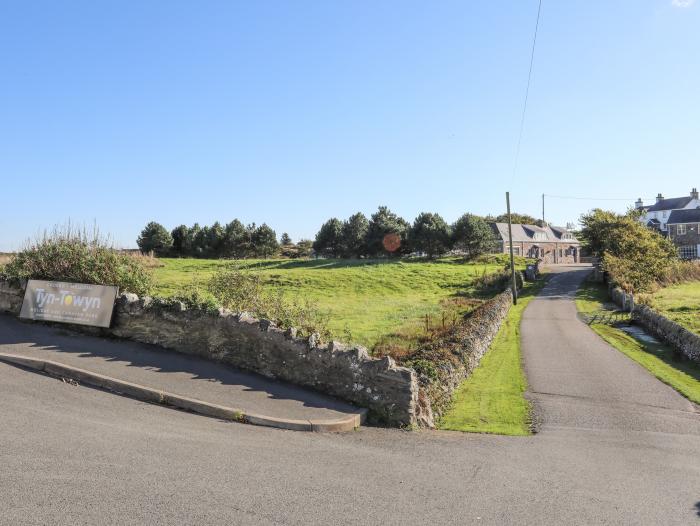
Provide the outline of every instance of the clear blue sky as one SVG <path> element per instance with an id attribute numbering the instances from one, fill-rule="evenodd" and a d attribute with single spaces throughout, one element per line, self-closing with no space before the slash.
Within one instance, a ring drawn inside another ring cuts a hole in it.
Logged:
<path id="1" fill-rule="evenodd" d="M 514 210 L 540 215 L 540 194 L 630 198 L 684 195 L 700 182 L 700 0 L 544 0 L 521 156 L 516 177 L 511 176 L 538 1 L 284 1 L 164 1 L 4 2 L 0 8 L 0 250 L 16 250 L 27 237 L 58 222 L 97 223 L 122 246 L 131 247 L 144 224 L 154 219 L 171 228 L 179 224 L 226 222 L 236 217 L 245 222 L 264 222 L 295 237 L 313 237 L 319 225 L 330 216 L 344 218 L 359 210 L 369 215 L 382 203 L 411 221 L 421 211 L 437 211 L 450 222 L 466 211 L 481 214 L 503 212 L 505 190 L 511 190 Z M 562 225 L 596 204 L 624 211 L 628 202 L 548 201 L 548 219 Z"/>

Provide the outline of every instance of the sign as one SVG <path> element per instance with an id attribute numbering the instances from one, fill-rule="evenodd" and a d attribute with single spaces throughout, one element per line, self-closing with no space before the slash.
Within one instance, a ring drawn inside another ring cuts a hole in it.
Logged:
<path id="1" fill-rule="evenodd" d="M 118 289 L 113 286 L 106 286 L 34 280 L 29 280 L 26 290 L 19 318 L 43 321 L 50 321 L 102 327 L 110 327 L 113 309 Z"/>

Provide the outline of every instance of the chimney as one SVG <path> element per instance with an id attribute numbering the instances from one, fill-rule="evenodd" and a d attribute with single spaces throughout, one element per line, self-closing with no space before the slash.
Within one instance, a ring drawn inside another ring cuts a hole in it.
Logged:
<path id="1" fill-rule="evenodd" d="M 692 198 L 697 200 L 699 198 L 699 194 L 698 193 L 697 188 L 692 188 L 690 195 Z"/>
<path id="2" fill-rule="evenodd" d="M 659 193 L 656 198 L 656 203 L 658 203 L 664 200 L 663 194 Z"/>
<path id="3" fill-rule="evenodd" d="M 635 202 L 635 208 L 638 209 L 642 209 L 644 206 L 643 202 L 641 198 L 637 198 L 639 199 Z"/>

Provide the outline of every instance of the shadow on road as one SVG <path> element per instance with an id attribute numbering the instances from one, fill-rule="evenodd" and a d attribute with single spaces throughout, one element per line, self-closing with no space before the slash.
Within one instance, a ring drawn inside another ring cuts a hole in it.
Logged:
<path id="1" fill-rule="evenodd" d="M 61 328 L 34 323 L 21 322 L 7 315 L 0 315 L 0 352 L 51 359 L 50 353 L 59 353 L 71 357 L 70 364 L 90 370 L 90 361 L 119 362 L 119 368 L 137 368 L 165 375 L 179 373 L 188 376 L 182 381 L 211 382 L 227 386 L 236 386 L 237 391 L 265 393 L 269 399 L 299 401 L 306 407 L 323 408 L 341 411 L 354 411 L 351 406 L 331 397 L 287 383 L 270 379 L 254 373 L 242 371 L 230 366 L 194 356 L 185 355 L 150 345 L 78 334 Z M 56 356 L 54 360 L 65 361 Z M 129 378 L 123 378 L 129 381 L 136 381 Z M 84 358 L 84 363 L 79 362 Z"/>

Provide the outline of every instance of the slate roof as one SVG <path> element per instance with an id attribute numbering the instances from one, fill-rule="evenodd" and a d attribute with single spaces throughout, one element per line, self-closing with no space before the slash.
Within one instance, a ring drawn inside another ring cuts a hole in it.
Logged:
<path id="1" fill-rule="evenodd" d="M 645 207 L 647 211 L 652 212 L 657 211 L 672 210 L 681 209 L 688 205 L 693 199 L 690 195 L 685 197 L 663 199 L 655 204 L 649 207 Z"/>
<path id="2" fill-rule="evenodd" d="M 535 225 L 519 224 L 512 224 L 512 236 L 514 242 L 529 242 L 536 243 L 540 242 L 544 243 L 549 242 L 562 242 L 576 244 L 580 242 L 564 228 L 558 227 L 540 227 Z M 491 226 L 496 236 L 505 241 L 508 240 L 508 223 L 491 223 Z M 535 233 L 541 233 L 545 235 L 546 239 L 535 239 Z M 571 239 L 562 239 L 563 235 L 567 233 L 571 235 Z"/>
<path id="3" fill-rule="evenodd" d="M 700 223 L 700 208 L 693 209 L 677 210 L 672 211 L 667 222 L 669 224 L 697 223 Z"/>

